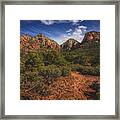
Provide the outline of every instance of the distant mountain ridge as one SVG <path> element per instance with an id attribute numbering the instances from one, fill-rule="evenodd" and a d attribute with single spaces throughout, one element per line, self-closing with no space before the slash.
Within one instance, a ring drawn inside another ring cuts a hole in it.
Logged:
<path id="1" fill-rule="evenodd" d="M 48 48 L 59 51 L 60 50 L 69 50 L 67 51 L 77 49 L 83 47 L 85 47 L 83 46 L 87 43 L 90 44 L 94 42 L 99 42 L 100 40 L 100 32 L 92 31 L 91 32 L 87 32 L 84 37 L 81 43 L 76 40 L 72 38 L 68 39 L 67 41 L 60 45 L 55 41 L 49 38 L 42 34 L 41 33 L 33 37 L 27 34 L 20 36 L 20 49 L 22 49 L 26 51 L 34 50 L 42 48 L 45 48 L 50 49 Z"/>
<path id="2" fill-rule="evenodd" d="M 100 40 L 100 32 L 92 31 L 91 32 L 87 32 L 84 37 L 81 43 L 76 40 L 71 38 L 72 39 L 69 39 L 61 45 L 61 49 L 64 50 L 72 50 L 80 48 L 90 47 L 92 43 L 93 44 L 95 42 L 99 42 Z M 87 47 L 86 45 L 87 42 Z"/>
<path id="3" fill-rule="evenodd" d="M 76 40 L 71 38 L 69 39 L 61 45 L 62 50 L 73 50 L 79 48 L 80 48 L 80 43 Z"/>

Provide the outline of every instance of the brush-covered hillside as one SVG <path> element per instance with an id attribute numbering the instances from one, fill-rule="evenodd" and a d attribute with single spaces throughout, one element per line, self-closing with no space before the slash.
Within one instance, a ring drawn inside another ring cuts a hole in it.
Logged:
<path id="1" fill-rule="evenodd" d="M 68 100 L 73 99 L 77 100 L 77 99 L 81 100 L 88 99 L 100 99 L 100 82 L 99 84 L 100 76 L 100 33 L 95 31 L 91 31 L 86 33 L 81 43 L 76 40 L 72 38 L 68 39 L 67 41 L 60 45 L 58 43 L 42 34 L 39 34 L 33 37 L 29 35 L 25 34 L 20 37 L 20 82 L 21 88 L 20 86 L 21 98 L 23 100 L 29 99 L 48 100 L 46 99 L 53 100 Z"/>

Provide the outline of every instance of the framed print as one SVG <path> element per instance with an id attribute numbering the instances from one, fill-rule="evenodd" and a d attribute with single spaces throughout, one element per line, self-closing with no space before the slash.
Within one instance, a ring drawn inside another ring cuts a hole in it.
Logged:
<path id="1" fill-rule="evenodd" d="M 119 3 L 117 0 L 113 1 L 80 1 L 82 0 L 74 1 L 71 0 L 67 1 L 56 1 L 2 1 L 1 4 L 1 77 L 1 118 L 4 119 L 119 119 Z"/>

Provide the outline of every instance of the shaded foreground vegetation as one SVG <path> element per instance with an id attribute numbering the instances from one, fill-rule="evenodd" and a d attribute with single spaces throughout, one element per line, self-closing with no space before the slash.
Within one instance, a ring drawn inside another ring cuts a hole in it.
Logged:
<path id="1" fill-rule="evenodd" d="M 93 100 L 98 100 L 100 95 L 99 94 L 100 90 L 99 85 L 99 77 L 97 76 L 89 76 L 81 75 L 77 72 L 70 72 L 72 73 L 68 76 L 62 76 L 55 79 L 54 80 L 53 82 L 48 85 L 41 81 L 35 82 L 31 82 L 27 83 L 27 86 L 23 85 L 22 84 L 21 99 L 28 100 L 88 100 L 86 99 Z"/>
<path id="2" fill-rule="evenodd" d="M 21 99 L 25 100 L 34 99 L 68 99 L 66 100 L 73 99 L 96 99 L 96 100 L 100 99 L 100 84 L 99 80 L 100 72 L 100 62 L 99 58 L 100 58 L 99 53 L 100 47 L 99 43 L 95 42 L 92 42 L 92 44 L 84 43 L 84 47 L 77 49 L 68 51 L 64 50 L 59 51 L 51 49 L 47 49 L 43 46 L 40 47 L 40 49 L 25 52 L 22 48 L 20 54 L 20 79 Z M 76 89 L 77 86 L 77 91 Z M 67 88 L 67 93 L 66 91 Z"/>

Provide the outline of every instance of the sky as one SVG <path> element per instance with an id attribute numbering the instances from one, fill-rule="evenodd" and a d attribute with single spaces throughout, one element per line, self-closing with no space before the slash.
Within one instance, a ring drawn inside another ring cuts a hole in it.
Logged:
<path id="1" fill-rule="evenodd" d="M 35 36 L 40 33 L 41 33 L 60 44 L 61 44 L 70 38 L 76 39 L 77 41 L 81 42 L 83 39 L 86 32 L 92 31 L 96 31 L 100 32 L 100 21 L 98 20 L 20 20 L 20 35 L 29 34 L 27 35 Z"/>

